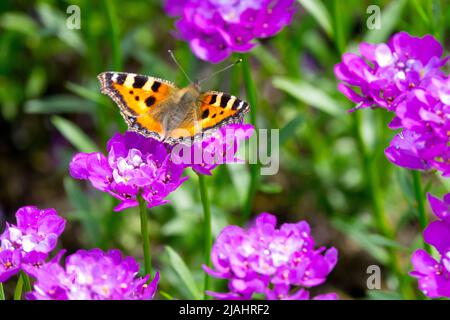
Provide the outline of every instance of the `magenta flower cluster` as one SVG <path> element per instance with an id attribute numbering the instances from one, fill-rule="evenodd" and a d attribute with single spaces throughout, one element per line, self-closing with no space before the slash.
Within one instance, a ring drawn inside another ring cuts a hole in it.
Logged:
<path id="1" fill-rule="evenodd" d="M 322 247 L 316 249 L 309 225 L 304 221 L 292 224 L 286 223 L 277 228 L 277 221 L 275 216 L 267 213 L 262 213 L 257 217 L 254 225 L 247 230 L 234 226 L 225 227 L 216 240 L 211 255 L 213 267 L 203 266 L 204 270 L 212 276 L 228 280 L 229 293 L 207 292 L 211 296 L 221 299 L 250 299 L 256 295 L 262 295 L 269 299 L 287 299 L 304 300 L 310 298 L 309 292 L 306 288 L 317 286 L 325 282 L 327 277 L 336 264 L 338 252 L 335 248 L 326 249 Z M 338 299 L 335 293 L 316 296 L 314 299 Z"/>
<path id="2" fill-rule="evenodd" d="M 410 274 L 418 279 L 420 290 L 427 296 L 433 298 L 445 297 L 450 298 L 450 192 L 441 200 L 428 193 L 428 200 L 433 212 L 438 219 L 428 225 L 423 234 L 425 242 L 435 247 L 440 254 L 440 258 L 437 262 L 432 256 L 422 249 L 417 250 L 412 257 L 412 262 L 414 269 Z"/>
<path id="3" fill-rule="evenodd" d="M 191 168 L 199 174 L 211 175 L 213 170 L 219 165 L 229 163 L 242 163 L 242 161 L 235 156 L 242 142 L 250 138 L 254 132 L 254 127 L 250 124 L 231 124 L 217 130 L 216 132 L 200 140 L 196 141 L 191 146 L 179 144 L 172 151 L 172 158 L 175 163 L 179 163 Z"/>
<path id="4" fill-rule="evenodd" d="M 215 63 L 222 61 L 228 57 L 234 52 L 248 52 L 256 45 L 255 39 L 271 37 L 277 33 L 285 26 L 290 23 L 295 12 L 295 0 L 165 0 L 165 10 L 169 16 L 180 18 L 176 21 L 177 36 L 188 42 L 195 55 L 201 59 Z"/>
<path id="5" fill-rule="evenodd" d="M 98 249 L 87 251 L 81 250 L 67 258 L 66 269 L 61 268 L 58 262 L 64 252 L 63 250 L 54 258 L 50 262 L 46 262 L 49 255 L 55 248 L 59 237 L 64 230 L 66 221 L 53 209 L 45 209 L 41 210 L 33 206 L 27 206 L 19 209 L 16 214 L 17 225 L 7 224 L 6 229 L 0 237 L 0 282 L 5 282 L 21 270 L 36 279 L 32 292 L 28 294 L 27 299 L 48 299 L 53 300 L 82 299 L 86 300 L 101 299 L 151 299 L 155 292 L 159 277 L 158 273 L 151 283 L 147 285 L 149 277 L 134 279 L 140 267 L 132 257 L 122 258 L 119 250 L 113 250 L 105 253 Z"/>
<path id="6" fill-rule="evenodd" d="M 377 44 L 361 43 L 359 47 L 361 56 L 353 53 L 347 53 L 343 55 L 342 62 L 335 66 L 335 76 L 343 82 L 338 85 L 338 89 L 352 101 L 356 103 L 358 108 L 377 106 L 393 110 L 405 97 L 408 92 L 414 88 L 426 88 L 434 77 L 440 77 L 445 76 L 441 68 L 447 60 L 442 58 L 443 48 L 430 34 L 422 38 L 413 37 L 405 32 L 399 32 L 393 36 L 387 44 Z"/>
<path id="7" fill-rule="evenodd" d="M 45 209 L 41 210 L 33 206 L 27 206 L 19 209 L 16 213 L 16 217 L 17 225 L 7 224 L 6 228 L 0 238 L 0 282 L 4 282 L 17 273 L 22 270 L 31 276 L 43 265 L 50 252 L 56 247 L 58 238 L 63 232 L 65 225 L 65 220 L 57 214 L 56 209 Z"/>
<path id="8" fill-rule="evenodd" d="M 396 135 L 385 152 L 388 159 L 396 165 L 410 169 L 421 170 L 438 170 L 445 176 L 450 176 L 450 82 L 448 76 L 442 71 L 442 67 L 447 63 L 448 57 L 443 58 L 443 47 L 431 35 L 427 35 L 422 38 L 413 37 L 405 32 L 401 32 L 394 35 L 387 44 L 372 44 L 364 43 L 360 44 L 360 50 L 362 57 L 352 53 L 343 54 L 343 61 L 335 66 L 335 76 L 343 82 L 338 85 L 339 90 L 358 106 L 354 109 L 368 107 L 382 107 L 396 114 L 390 125 L 391 129 L 401 129 L 400 133 Z"/>
<path id="9" fill-rule="evenodd" d="M 137 194 L 141 195 L 150 207 L 161 205 L 167 202 L 166 197 L 180 186 L 187 178 L 182 177 L 184 167 L 172 162 L 170 152 L 164 144 L 154 139 L 146 138 L 134 132 L 127 132 L 122 135 L 117 133 L 107 143 L 108 157 L 100 153 L 79 153 L 72 160 L 70 164 L 70 175 L 76 179 L 89 180 L 94 187 L 119 199 L 121 203 L 114 209 L 118 211 L 138 205 Z"/>
<path id="10" fill-rule="evenodd" d="M 89 180 L 92 186 L 117 198 L 122 202 L 114 210 L 121 210 L 138 205 L 137 195 L 141 195 L 149 207 L 161 205 L 169 201 L 165 198 L 180 186 L 187 178 L 182 176 L 184 169 L 190 167 L 199 174 L 211 174 L 212 170 L 220 164 L 237 162 L 236 153 L 241 142 L 253 134 L 253 126 L 244 124 L 233 124 L 220 129 L 215 133 L 189 146 L 181 145 L 170 146 L 151 138 L 146 138 L 134 132 L 114 135 L 107 143 L 108 156 L 98 153 L 80 153 L 74 156 L 70 164 L 70 173 L 73 178 Z M 47 264 L 34 274 L 37 280 L 33 293 L 29 295 L 29 299 L 53 299 L 62 300 L 87 299 L 91 300 L 106 299 L 151 299 L 155 293 L 159 277 L 158 273 L 151 283 L 147 285 L 148 275 L 146 278 L 134 279 L 138 271 L 138 264 L 130 257 L 121 260 L 119 251 L 115 250 L 104 253 L 98 249 L 88 251 L 80 251 L 68 257 L 65 268 L 59 266 L 58 259 Z"/>
<path id="11" fill-rule="evenodd" d="M 117 198 L 121 201 L 114 211 L 118 211 L 138 205 L 137 195 L 141 195 L 149 207 L 159 206 L 168 202 L 166 198 L 169 194 L 177 189 L 187 178 L 182 176 L 185 168 L 190 167 L 199 174 L 208 174 L 220 164 L 240 162 L 235 156 L 242 141 L 248 139 L 253 133 L 253 126 L 246 124 L 232 124 L 222 128 L 215 133 L 199 141 L 196 141 L 190 146 L 180 144 L 173 147 L 151 138 L 146 138 L 134 132 L 127 132 L 123 134 L 116 133 L 107 143 L 108 156 L 98 153 L 79 153 L 74 156 L 70 164 L 70 175 L 76 179 L 89 180 L 92 186 Z"/>
<path id="12" fill-rule="evenodd" d="M 406 99 L 397 106 L 396 111 L 396 116 L 391 123 L 390 127 L 394 129 L 402 129 L 401 133 L 397 134 L 391 142 L 390 146 L 385 151 L 386 155 L 390 161 L 399 166 L 410 169 L 421 170 L 427 170 L 434 169 L 441 172 L 443 176 L 450 177 L 450 99 L 444 95 L 442 91 L 446 90 L 448 95 L 450 91 L 450 84 L 449 80 L 437 79 L 433 79 L 427 90 L 421 89 L 414 89 L 407 95 Z"/>
<path id="13" fill-rule="evenodd" d="M 152 299 L 155 293 L 159 279 L 158 273 L 148 285 L 149 275 L 143 278 L 136 278 L 140 265 L 131 257 L 122 257 L 120 250 L 112 250 L 105 252 L 99 249 L 91 250 L 80 250 L 66 258 L 66 262 L 64 267 L 58 264 L 63 252 L 50 262 L 42 267 L 35 273 L 36 281 L 34 285 L 34 291 L 28 294 L 27 298 L 31 300 L 147 300 Z"/>

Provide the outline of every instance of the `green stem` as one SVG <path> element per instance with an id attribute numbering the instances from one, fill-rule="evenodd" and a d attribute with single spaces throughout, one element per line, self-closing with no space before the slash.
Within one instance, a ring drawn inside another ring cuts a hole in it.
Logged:
<path id="1" fill-rule="evenodd" d="M 199 182 L 200 195 L 202 203 L 204 216 L 204 226 L 203 224 L 204 232 L 204 254 L 205 264 L 211 268 L 211 261 L 210 257 L 212 246 L 212 233 L 211 212 L 210 205 L 206 183 L 206 179 L 204 175 L 198 174 L 197 173 Z M 209 288 L 210 284 L 210 279 L 209 275 L 205 271 L 204 286 L 204 300 L 208 299 L 206 292 Z"/>
<path id="2" fill-rule="evenodd" d="M 164 291 L 160 290 L 159 291 L 158 290 L 159 294 L 165 298 L 167 299 L 165 300 L 174 300 L 174 297 L 172 296 L 168 293 Z"/>
<path id="3" fill-rule="evenodd" d="M 354 121 L 356 139 L 363 163 L 363 171 L 369 195 L 370 194 L 373 213 L 376 226 L 380 233 L 385 237 L 389 239 L 395 239 L 395 231 L 390 225 L 383 206 L 382 195 L 379 183 L 375 162 L 372 156 L 370 155 L 364 142 L 361 130 L 362 126 L 362 121 L 360 112 L 355 112 L 353 117 Z M 405 298 L 413 298 L 413 292 L 406 280 L 400 266 L 400 258 L 394 248 L 387 248 L 389 259 L 390 268 L 399 281 L 400 290 Z"/>
<path id="4" fill-rule="evenodd" d="M 14 293 L 14 300 L 21 300 L 22 295 L 23 283 L 23 279 L 22 274 L 20 274 L 18 279 Z"/>
<path id="5" fill-rule="evenodd" d="M 231 74 L 230 93 L 234 95 L 239 96 L 240 94 L 240 86 L 241 74 L 240 69 L 235 67 L 231 69 Z"/>
<path id="6" fill-rule="evenodd" d="M 0 281 L 0 301 L 3 300 L 5 300 L 5 296 L 3 286 L 3 285 Z"/>
<path id="7" fill-rule="evenodd" d="M 258 164 L 251 164 L 249 165 L 250 169 L 250 179 L 249 186 L 243 209 L 242 224 L 246 223 L 250 217 L 253 205 L 254 198 L 255 198 L 259 183 L 259 168 Z"/>
<path id="8" fill-rule="evenodd" d="M 30 280 L 27 274 L 25 274 L 22 270 L 21 274 L 23 278 L 24 284 L 24 292 L 31 292 L 32 290 Z"/>
<path id="9" fill-rule="evenodd" d="M 242 61 L 243 77 L 247 95 L 248 101 L 250 105 L 250 120 L 253 126 L 257 127 L 257 120 L 256 118 L 258 105 L 257 107 L 257 99 L 256 88 L 252 78 L 251 73 L 250 65 L 247 57 Z"/>
<path id="10" fill-rule="evenodd" d="M 430 0 L 425 3 L 427 3 L 428 15 L 430 17 L 429 21 L 430 23 L 429 28 L 431 29 L 431 33 L 436 36 L 436 20 L 438 20 L 435 16 L 435 14 L 433 9 L 434 3 L 433 5 L 434 0 Z"/>
<path id="11" fill-rule="evenodd" d="M 334 26 L 335 31 L 334 34 L 334 41 L 338 52 L 341 56 L 344 53 L 346 40 L 345 39 L 343 27 L 342 17 L 343 15 L 342 9 L 339 4 L 343 2 L 339 0 L 334 0 L 333 2 Z"/>
<path id="12" fill-rule="evenodd" d="M 141 233 L 143 244 L 144 265 L 145 269 L 145 274 L 151 276 L 151 270 L 152 268 L 151 263 L 150 242 L 148 230 L 148 212 L 146 203 L 142 196 L 140 193 L 137 197 L 139 205 L 140 221 L 141 229 Z"/>
<path id="13" fill-rule="evenodd" d="M 244 84 L 245 85 L 248 101 L 250 105 L 250 122 L 254 127 L 257 135 L 257 110 L 258 106 L 257 101 L 257 97 L 255 85 L 251 76 L 251 71 L 248 59 L 243 59 L 242 63 Z M 250 164 L 250 182 L 246 198 L 243 209 L 243 213 L 242 218 L 244 223 L 249 219 L 251 212 L 254 200 L 258 187 L 260 177 L 259 176 L 259 169 L 260 165 L 258 159 L 257 159 L 255 164 Z"/>
<path id="14" fill-rule="evenodd" d="M 116 9 L 113 0 L 106 0 L 105 5 L 108 19 L 111 38 L 112 51 L 113 57 L 113 69 L 116 71 L 122 71 L 122 57 L 120 45 L 120 40 L 118 28 L 119 22 L 117 18 Z"/>
<path id="15" fill-rule="evenodd" d="M 416 200 L 417 211 L 420 229 L 422 233 L 426 227 L 428 222 L 425 207 L 425 201 L 422 186 L 421 172 L 414 170 L 412 172 L 414 192 Z M 423 245 L 427 252 L 431 253 L 431 248 L 428 244 L 424 242 Z"/>

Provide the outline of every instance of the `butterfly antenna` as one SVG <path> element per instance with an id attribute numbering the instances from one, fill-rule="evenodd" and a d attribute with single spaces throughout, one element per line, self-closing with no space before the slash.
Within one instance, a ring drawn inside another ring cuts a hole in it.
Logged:
<path id="1" fill-rule="evenodd" d="M 175 56 L 172 51 L 173 50 L 168 50 L 168 52 L 173 60 L 184 75 L 188 80 L 191 84 L 192 82 L 192 81 L 187 74 L 183 68 L 177 60 Z"/>
<path id="2" fill-rule="evenodd" d="M 197 82 L 200 83 L 212 77 L 229 69 L 242 62 L 242 59 L 240 58 L 233 63 L 217 71 L 202 79 Z"/>

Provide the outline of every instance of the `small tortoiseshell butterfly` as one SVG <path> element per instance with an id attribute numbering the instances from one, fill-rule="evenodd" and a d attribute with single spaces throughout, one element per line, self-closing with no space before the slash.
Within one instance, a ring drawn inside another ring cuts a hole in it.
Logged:
<path id="1" fill-rule="evenodd" d="M 244 116 L 249 110 L 249 104 L 231 95 L 222 92 L 210 91 L 201 93 L 199 82 L 194 82 L 184 88 L 179 88 L 169 81 L 148 76 L 121 72 L 103 72 L 98 77 L 101 83 L 101 92 L 111 97 L 118 105 L 122 115 L 131 130 L 148 137 L 152 137 L 170 144 L 181 143 L 191 144 L 194 139 L 211 133 L 218 128 L 227 124 L 242 122 Z"/>

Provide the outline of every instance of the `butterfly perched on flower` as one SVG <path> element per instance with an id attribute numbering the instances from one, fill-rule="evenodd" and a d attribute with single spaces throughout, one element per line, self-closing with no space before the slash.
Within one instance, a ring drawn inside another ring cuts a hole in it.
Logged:
<path id="1" fill-rule="evenodd" d="M 103 72 L 98 77 L 101 83 L 101 92 L 111 97 L 118 105 L 122 115 L 131 130 L 143 135 L 149 137 L 172 144 L 179 143 L 191 144 L 194 139 L 212 133 L 217 129 L 225 125 L 235 123 L 241 123 L 245 114 L 249 111 L 249 104 L 231 95 L 222 92 L 214 91 L 200 92 L 199 81 L 193 82 L 185 88 L 179 88 L 170 81 L 148 76 L 122 72 Z"/>

